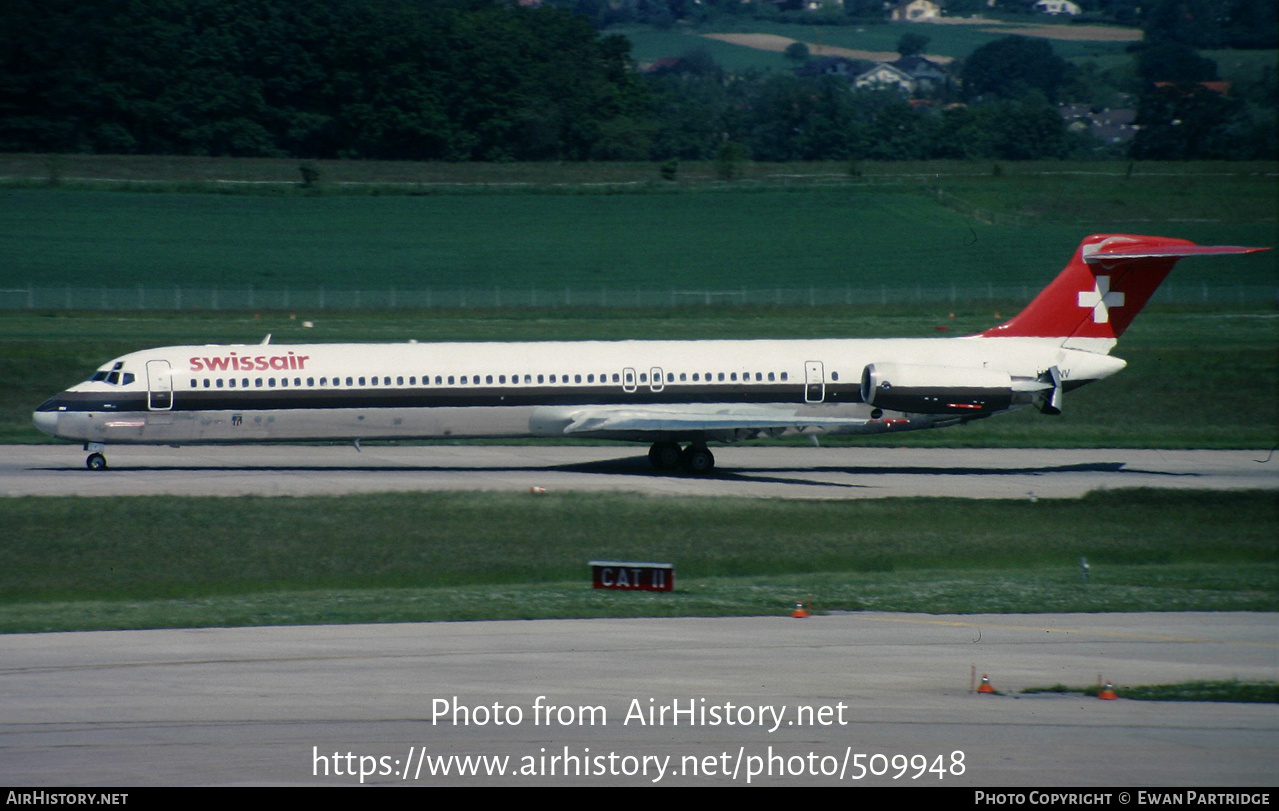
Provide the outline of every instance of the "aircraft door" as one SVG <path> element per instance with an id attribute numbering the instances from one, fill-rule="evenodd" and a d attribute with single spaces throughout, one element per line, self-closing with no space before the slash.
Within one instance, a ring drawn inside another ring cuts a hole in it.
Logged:
<path id="1" fill-rule="evenodd" d="M 805 401 L 809 403 L 819 403 L 824 401 L 824 370 L 823 363 L 819 361 L 807 361 L 805 365 L 806 384 L 805 389 Z"/>
<path id="2" fill-rule="evenodd" d="M 627 393 L 632 393 L 636 391 L 637 387 L 637 375 L 635 369 L 627 366 L 623 371 L 622 376 L 623 390 Z"/>
<path id="3" fill-rule="evenodd" d="M 663 370 L 659 367 L 652 367 L 650 370 L 650 390 L 653 392 L 659 392 L 663 390 L 665 380 Z"/>
<path id="4" fill-rule="evenodd" d="M 148 385 L 148 409 L 152 411 L 171 411 L 173 399 L 172 382 L 170 364 L 165 360 L 152 360 L 147 362 L 146 369 Z"/>

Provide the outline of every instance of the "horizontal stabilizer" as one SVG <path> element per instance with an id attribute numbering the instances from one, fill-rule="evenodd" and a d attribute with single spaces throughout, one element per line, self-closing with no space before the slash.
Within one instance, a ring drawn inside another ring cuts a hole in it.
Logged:
<path id="1" fill-rule="evenodd" d="M 1097 264 L 1115 260 L 1173 257 L 1179 258 L 1192 256 L 1254 253 L 1271 250 L 1267 247 L 1221 246 L 1206 246 L 1189 244 L 1179 245 L 1160 245 L 1134 246 L 1125 243 L 1103 244 L 1093 252 L 1084 251 L 1084 261 L 1089 264 Z"/>

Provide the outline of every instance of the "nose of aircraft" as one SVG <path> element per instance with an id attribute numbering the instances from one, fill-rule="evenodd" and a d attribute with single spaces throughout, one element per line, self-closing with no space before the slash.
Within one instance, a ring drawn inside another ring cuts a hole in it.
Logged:
<path id="1" fill-rule="evenodd" d="M 33 413 L 33 420 L 38 430 L 44 433 L 55 437 L 59 418 L 59 413 L 55 411 L 37 411 Z"/>

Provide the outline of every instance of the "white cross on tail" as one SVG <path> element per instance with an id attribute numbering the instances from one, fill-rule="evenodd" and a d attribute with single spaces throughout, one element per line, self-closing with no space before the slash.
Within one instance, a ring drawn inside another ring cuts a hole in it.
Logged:
<path id="1" fill-rule="evenodd" d="M 1124 292 L 1110 292 L 1110 276 L 1101 275 L 1096 277 L 1096 285 L 1094 291 L 1082 291 L 1078 293 L 1078 306 L 1092 308 L 1093 323 L 1107 323 L 1109 319 L 1109 308 L 1123 306 L 1125 302 Z"/>

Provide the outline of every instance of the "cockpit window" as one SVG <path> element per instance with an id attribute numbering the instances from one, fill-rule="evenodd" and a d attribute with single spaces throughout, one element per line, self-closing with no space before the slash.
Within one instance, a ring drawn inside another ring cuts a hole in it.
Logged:
<path id="1" fill-rule="evenodd" d="M 133 373 L 122 371 L 124 364 L 123 360 L 114 363 L 108 368 L 99 369 L 89 378 L 89 382 L 104 382 L 110 385 L 131 385 L 136 379 Z"/>

